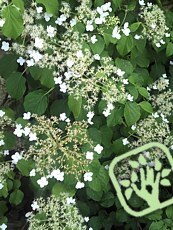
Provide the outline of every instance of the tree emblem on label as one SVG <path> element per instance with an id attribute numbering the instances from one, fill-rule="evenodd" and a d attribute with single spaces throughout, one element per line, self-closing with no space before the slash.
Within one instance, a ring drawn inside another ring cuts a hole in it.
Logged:
<path id="1" fill-rule="evenodd" d="M 164 200 L 164 198 L 160 196 L 160 190 L 165 187 L 171 187 L 170 178 L 173 173 L 173 159 L 167 147 L 157 142 L 152 142 L 137 148 L 126 153 L 120 156 L 114 158 L 110 165 L 109 170 L 109 174 L 117 194 L 119 200 L 124 209 L 131 215 L 136 217 L 140 217 L 148 214 L 156 210 L 161 209 L 172 204 L 173 204 L 173 198 L 171 197 L 170 199 Z M 123 179 L 119 180 L 115 173 L 115 169 L 118 165 L 123 159 L 128 159 L 128 162 L 130 170 L 130 174 L 128 178 Z M 153 159 L 153 166 L 149 165 L 148 159 L 143 153 L 147 150 L 156 149 L 156 148 L 162 151 L 164 155 L 164 159 L 158 159 L 157 156 Z M 143 201 L 143 206 L 140 211 L 139 209 L 135 210 L 130 206 L 130 200 L 132 195 Z"/>

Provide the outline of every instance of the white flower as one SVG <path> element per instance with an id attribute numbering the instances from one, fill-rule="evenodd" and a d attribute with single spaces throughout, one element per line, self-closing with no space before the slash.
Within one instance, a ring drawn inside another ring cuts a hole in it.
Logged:
<path id="1" fill-rule="evenodd" d="M 134 97 L 133 99 L 133 96 L 130 94 L 127 95 L 127 100 L 132 101 L 133 101 Z"/>
<path id="2" fill-rule="evenodd" d="M 32 210 L 38 210 L 39 209 L 39 205 L 38 205 L 37 201 L 33 201 L 32 205 L 31 203 Z"/>
<path id="3" fill-rule="evenodd" d="M 150 156 L 150 152 L 148 151 L 144 151 L 143 153 L 145 157 L 149 158 Z"/>
<path id="4" fill-rule="evenodd" d="M 0 191 L 4 186 L 1 182 L 0 185 Z"/>
<path id="5" fill-rule="evenodd" d="M 165 33 L 166 38 L 167 37 L 170 37 L 170 33 Z"/>
<path id="6" fill-rule="evenodd" d="M 54 80 L 55 84 L 62 84 L 62 77 L 54 77 Z"/>
<path id="7" fill-rule="evenodd" d="M 170 65 L 173 65 L 173 61 L 170 61 Z"/>
<path id="8" fill-rule="evenodd" d="M 26 136 L 28 136 L 30 133 L 30 128 L 29 127 L 25 127 L 23 130 L 23 134 Z"/>
<path id="9" fill-rule="evenodd" d="M 60 25 L 64 24 L 62 23 L 65 22 L 67 18 L 65 14 L 63 14 L 58 18 L 56 19 L 55 23 L 59 25 Z"/>
<path id="10" fill-rule="evenodd" d="M 93 56 L 95 60 L 100 60 L 100 55 L 98 54 L 96 54 Z"/>
<path id="11" fill-rule="evenodd" d="M 39 49 L 42 49 L 44 46 L 44 40 L 38 37 L 35 38 L 34 46 Z"/>
<path id="12" fill-rule="evenodd" d="M 99 144 L 98 144 L 94 147 L 94 151 L 98 153 L 98 154 L 102 154 L 101 153 L 103 149 L 103 146 L 102 146 Z"/>
<path id="13" fill-rule="evenodd" d="M 4 140 L 0 140 L 0 146 L 6 145 L 5 144 Z"/>
<path id="14" fill-rule="evenodd" d="M 171 144 L 170 149 L 173 150 L 173 145 L 172 146 Z"/>
<path id="15" fill-rule="evenodd" d="M 158 118 L 159 116 L 160 115 L 156 112 L 151 115 L 155 118 Z"/>
<path id="16" fill-rule="evenodd" d="M 130 29 L 128 28 L 129 24 L 127 21 L 124 25 L 124 29 L 123 27 L 122 32 L 126 35 L 124 36 L 129 36 L 130 32 Z"/>
<path id="17" fill-rule="evenodd" d="M 111 110 L 106 109 L 108 110 L 105 110 L 102 112 L 105 117 L 107 117 L 111 114 L 110 111 Z"/>
<path id="18" fill-rule="evenodd" d="M 70 25 L 72 28 L 75 24 L 76 26 L 77 20 L 76 19 L 72 19 L 71 21 L 70 19 Z"/>
<path id="19" fill-rule="evenodd" d="M 85 222 L 88 222 L 89 221 L 89 217 L 84 217 Z"/>
<path id="20" fill-rule="evenodd" d="M 123 144 L 124 145 L 130 144 L 129 143 L 129 142 L 127 138 L 125 138 L 122 140 Z"/>
<path id="21" fill-rule="evenodd" d="M 139 5 L 144 6 L 145 6 L 145 4 L 144 0 L 139 0 Z"/>
<path id="22" fill-rule="evenodd" d="M 68 67 L 70 68 L 74 65 L 74 61 L 70 59 L 66 59 L 68 60 L 66 62 Z"/>
<path id="23" fill-rule="evenodd" d="M 28 67 L 34 66 L 34 64 L 35 64 L 33 59 L 28 60 L 26 62 Z"/>
<path id="24" fill-rule="evenodd" d="M 76 57 L 78 58 L 82 58 L 83 56 L 82 50 L 80 50 L 76 52 Z"/>
<path id="25" fill-rule="evenodd" d="M 94 112 L 89 111 L 87 114 L 88 119 L 88 123 L 92 125 L 94 123 L 91 121 L 94 116 Z"/>
<path id="26" fill-rule="evenodd" d="M 161 46 L 161 44 L 159 42 L 155 44 L 156 46 L 156 47 L 160 48 Z"/>
<path id="27" fill-rule="evenodd" d="M 147 6 L 152 6 L 152 3 L 148 2 L 147 1 Z"/>
<path id="28" fill-rule="evenodd" d="M 3 26 L 5 22 L 5 20 L 4 19 L 0 19 L 0 27 L 4 27 Z"/>
<path id="29" fill-rule="evenodd" d="M 20 159 L 21 161 L 22 157 L 19 152 L 17 152 L 11 156 L 12 160 L 13 165 L 14 164 L 17 164 Z"/>
<path id="30" fill-rule="evenodd" d="M 95 24 L 98 24 L 99 25 L 103 23 L 104 21 L 105 23 L 105 17 L 101 16 L 103 17 L 97 17 L 95 20 Z M 109 14 L 108 13 L 108 15 L 109 15 Z"/>
<path id="31" fill-rule="evenodd" d="M 30 50 L 28 52 L 31 58 L 33 58 L 36 63 L 43 58 L 43 55 L 38 52 L 40 51 Z"/>
<path id="32" fill-rule="evenodd" d="M 128 79 L 123 79 L 122 82 L 124 85 L 130 84 L 129 83 Z"/>
<path id="33" fill-rule="evenodd" d="M 6 113 L 2 110 L 0 110 L 0 117 L 3 117 L 5 114 Z"/>
<path id="34" fill-rule="evenodd" d="M 106 165 L 103 167 L 107 170 L 109 170 L 109 165 Z"/>
<path id="35" fill-rule="evenodd" d="M 21 64 L 20 65 L 20 66 L 24 66 L 22 65 L 24 64 L 26 60 L 22 57 L 20 57 L 17 59 L 17 63 Z"/>
<path id="36" fill-rule="evenodd" d="M 2 230 L 6 230 L 7 229 L 7 225 L 3 223 L 4 224 L 0 225 L 0 229 Z"/>
<path id="37" fill-rule="evenodd" d="M 48 185 L 48 181 L 46 177 L 42 177 L 38 180 L 37 181 L 37 182 L 41 188 L 46 187 L 44 186 Z"/>
<path id="38" fill-rule="evenodd" d="M 78 181 L 75 187 L 77 189 L 79 189 L 84 188 L 85 184 L 82 182 Z"/>
<path id="39" fill-rule="evenodd" d="M 1 49 L 5 51 L 8 51 L 9 49 L 9 43 L 4 41 L 2 43 Z"/>
<path id="40" fill-rule="evenodd" d="M 34 169 L 33 168 L 30 172 L 29 176 L 30 174 L 30 178 L 31 177 L 36 175 L 36 170 Z"/>
<path id="41" fill-rule="evenodd" d="M 136 34 L 134 37 L 137 41 L 138 40 L 142 37 L 141 36 Z"/>
<path id="42" fill-rule="evenodd" d="M 93 154 L 95 153 L 88 151 L 86 153 L 86 159 L 89 160 L 93 160 Z"/>
<path id="43" fill-rule="evenodd" d="M 91 227 L 87 230 L 93 230 L 93 228 Z"/>
<path id="44" fill-rule="evenodd" d="M 64 75 L 67 81 L 68 80 L 72 77 L 72 72 L 70 71 L 66 72 L 65 71 Z"/>
<path id="45" fill-rule="evenodd" d="M 59 120 L 64 121 L 65 121 L 67 117 L 66 114 L 67 113 L 61 113 L 60 116 Z"/>
<path id="46" fill-rule="evenodd" d="M 137 129 L 136 128 L 136 125 L 132 125 L 131 128 L 133 130 Z"/>
<path id="47" fill-rule="evenodd" d="M 56 33 L 56 29 L 50 25 L 48 26 L 47 27 L 47 35 L 52 38 L 53 37 L 54 37 Z"/>
<path id="48" fill-rule="evenodd" d="M 93 21 L 89 20 L 88 19 L 86 27 L 86 31 L 93 31 L 94 29 L 94 25 L 93 27 L 92 22 Z"/>
<path id="49" fill-rule="evenodd" d="M 16 124 L 16 127 L 13 133 L 18 137 L 21 137 L 23 133 L 22 126 L 21 124 Z"/>
<path id="50" fill-rule="evenodd" d="M 94 44 L 98 41 L 96 37 L 96 35 L 93 35 L 91 38 L 91 43 Z"/>
<path id="51" fill-rule="evenodd" d="M 60 91 L 64 93 L 66 93 L 67 89 L 67 86 L 65 82 L 61 84 L 60 85 Z"/>
<path id="52" fill-rule="evenodd" d="M 64 172 L 62 172 L 58 169 L 54 170 L 53 170 L 51 174 L 51 177 L 53 177 L 57 180 L 59 181 L 63 181 L 64 179 Z"/>
<path id="53" fill-rule="evenodd" d="M 44 18 L 46 22 L 50 21 L 50 19 L 53 15 L 49 13 L 45 12 L 44 14 Z"/>
<path id="54" fill-rule="evenodd" d="M 36 7 L 36 10 L 38 14 L 42 13 L 43 9 L 43 7 Z"/>
<path id="55" fill-rule="evenodd" d="M 165 117 L 161 112 L 160 116 L 161 115 L 163 122 L 168 123 L 169 123 L 168 119 L 166 118 Z"/>
<path id="56" fill-rule="evenodd" d="M 3 155 L 5 156 L 9 155 L 9 150 L 4 150 Z"/>
<path id="57" fill-rule="evenodd" d="M 76 203 L 75 199 L 74 199 L 71 197 L 67 197 L 66 202 L 67 200 L 67 205 L 71 204 L 75 204 Z"/>
<path id="58" fill-rule="evenodd" d="M 23 119 L 25 120 L 29 120 L 31 117 L 31 113 L 29 112 L 23 114 Z"/>
<path id="59" fill-rule="evenodd" d="M 120 31 L 118 27 L 119 26 L 115 26 L 112 33 L 112 37 L 118 39 L 119 40 L 121 38 Z"/>
<path id="60" fill-rule="evenodd" d="M 167 78 L 166 72 L 165 74 L 162 74 L 163 79 L 164 78 Z"/>
<path id="61" fill-rule="evenodd" d="M 112 110 L 114 109 L 114 107 L 112 103 L 108 103 L 107 108 L 107 109 Z"/>
<path id="62" fill-rule="evenodd" d="M 30 132 L 29 135 L 29 141 L 36 141 L 37 139 L 36 133 L 34 133 Z"/>
<path id="63" fill-rule="evenodd" d="M 125 73 L 125 72 L 118 68 L 116 72 L 118 76 L 122 77 Z"/>
<path id="64" fill-rule="evenodd" d="M 92 179 L 93 173 L 91 172 L 86 172 L 84 175 L 84 181 L 92 181 Z"/>

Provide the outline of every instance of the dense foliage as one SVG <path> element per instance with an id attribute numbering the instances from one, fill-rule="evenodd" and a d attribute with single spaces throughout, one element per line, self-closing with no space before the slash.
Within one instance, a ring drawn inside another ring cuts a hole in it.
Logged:
<path id="1" fill-rule="evenodd" d="M 113 158 L 137 147 L 152 141 L 157 141 L 167 146 L 173 155 L 173 47 L 173 6 L 172 1 L 116 0 L 107 1 L 101 0 L 31 0 L 0 0 L 0 7 L 0 155 L 0 229 L 75 229 L 91 229 L 95 230 L 104 229 L 148 229 L 152 230 L 163 229 L 173 229 L 173 205 L 140 218 L 130 216 L 124 210 L 118 200 L 108 174 L 109 165 Z M 129 163 L 127 159 L 116 168 L 115 172 L 120 181 L 129 178 Z M 165 159 L 161 151 L 155 150 L 144 154 L 150 167 L 154 167 L 153 158 Z M 138 209 L 144 206 L 143 200 L 131 195 L 130 202 L 132 207 Z M 171 186 L 162 188 L 162 195 L 165 199 L 170 198 L 172 191 Z M 173 184 L 173 177 L 169 180 Z"/>

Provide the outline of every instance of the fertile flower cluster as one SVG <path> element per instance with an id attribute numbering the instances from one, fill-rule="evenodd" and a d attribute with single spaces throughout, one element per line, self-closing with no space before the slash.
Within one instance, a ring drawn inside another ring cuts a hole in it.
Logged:
<path id="1" fill-rule="evenodd" d="M 69 174 L 79 175 L 84 172 L 87 171 L 87 167 L 90 163 L 93 158 L 89 157 L 88 151 L 92 151 L 93 147 L 92 142 L 88 137 L 87 132 L 87 123 L 83 121 L 77 122 L 77 121 L 72 124 L 71 125 L 69 119 L 64 120 L 64 116 L 61 115 L 59 119 L 56 117 L 47 118 L 43 116 L 32 115 L 32 118 L 35 118 L 35 123 L 31 125 L 29 123 L 27 128 L 29 131 L 28 135 L 31 139 L 31 133 L 34 138 L 32 138 L 33 143 L 25 153 L 24 152 L 23 158 L 27 159 L 30 158 L 34 159 L 36 168 L 35 171 L 43 175 L 47 174 L 49 178 L 53 177 L 59 181 L 63 181 L 64 177 L 64 173 Z M 59 124 L 63 118 L 65 124 L 65 128 L 61 129 L 59 128 Z M 45 178 L 41 179 L 46 181 Z"/>
<path id="2" fill-rule="evenodd" d="M 164 38 L 166 37 L 170 37 L 170 35 L 168 32 L 169 28 L 166 25 L 166 19 L 163 10 L 162 10 L 157 6 L 159 5 L 154 5 L 151 3 L 147 3 L 147 5 L 143 4 L 145 5 L 141 6 L 141 11 L 140 16 L 142 20 L 143 18 L 143 32 L 142 30 L 143 35 L 153 42 L 153 44 L 157 46 L 158 48 L 161 47 L 162 44 L 165 44 Z"/>
<path id="3" fill-rule="evenodd" d="M 48 197 L 47 200 L 42 199 L 44 198 L 39 198 L 35 200 L 31 206 L 33 210 L 37 213 L 36 214 L 32 212 L 25 214 L 28 218 L 29 226 L 28 230 L 34 230 L 38 229 L 42 230 L 46 230 L 50 229 L 55 230 L 60 230 L 69 229 L 74 230 L 79 229 L 83 230 L 87 228 L 84 224 L 84 219 L 80 214 L 76 206 L 75 205 L 75 200 L 66 193 L 61 193 L 59 197 L 57 199 L 53 196 Z"/>

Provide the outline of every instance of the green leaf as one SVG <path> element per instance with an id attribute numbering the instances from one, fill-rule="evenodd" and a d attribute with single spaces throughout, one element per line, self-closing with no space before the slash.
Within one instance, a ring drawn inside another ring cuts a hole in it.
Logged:
<path id="1" fill-rule="evenodd" d="M 129 164 L 132 168 L 139 168 L 139 163 L 137 161 L 133 161 L 131 160 L 130 159 Z"/>
<path id="2" fill-rule="evenodd" d="M 171 170 L 172 169 L 163 169 L 161 175 L 162 177 L 166 177 L 170 174 Z"/>
<path id="3" fill-rule="evenodd" d="M 129 26 L 129 28 L 131 32 L 135 32 L 139 27 L 141 24 L 141 22 L 136 22 L 132 24 Z"/>
<path id="4" fill-rule="evenodd" d="M 6 131 L 4 132 L 4 136 L 5 148 L 9 150 L 15 149 L 14 148 L 16 144 L 16 136 L 10 131 Z"/>
<path id="5" fill-rule="evenodd" d="M 128 180 L 121 180 L 120 183 L 123 187 L 129 187 L 130 185 L 130 181 Z"/>
<path id="6" fill-rule="evenodd" d="M 22 13 L 24 12 L 24 4 L 23 0 L 12 0 L 12 3 L 18 8 L 19 8 Z"/>
<path id="7" fill-rule="evenodd" d="M 59 1 L 57 0 L 50 0 L 52 1 L 44 0 L 36 0 L 36 2 L 44 5 L 46 9 L 46 13 L 47 12 L 51 14 L 56 15 L 58 11 L 59 7 Z"/>
<path id="8" fill-rule="evenodd" d="M 111 111 L 111 113 L 107 118 L 107 125 L 108 127 L 112 127 L 116 125 L 121 123 L 123 121 L 122 116 L 123 118 L 123 108 L 121 107 L 117 108 L 116 108 Z"/>
<path id="9" fill-rule="evenodd" d="M 121 38 L 118 42 L 117 45 L 117 49 L 120 55 L 123 56 L 127 55 L 133 48 L 134 44 L 134 41 L 132 36 L 131 35 L 127 36 L 126 36 L 123 34 Z"/>
<path id="10" fill-rule="evenodd" d="M 173 55 L 173 43 L 172 42 L 168 42 L 166 49 L 166 56 L 168 57 L 172 55 Z"/>
<path id="11" fill-rule="evenodd" d="M 142 155 L 140 155 L 138 159 L 139 163 L 142 165 L 146 165 L 147 163 L 147 162 L 144 156 Z"/>
<path id="12" fill-rule="evenodd" d="M 166 214 L 169 219 L 173 219 L 173 205 L 169 206 L 166 208 Z"/>
<path id="13" fill-rule="evenodd" d="M 31 160 L 26 160 L 22 159 L 19 161 L 18 162 L 16 166 L 20 172 L 21 172 L 23 176 L 29 176 L 31 169 L 32 171 L 33 165 L 33 161 Z"/>
<path id="14" fill-rule="evenodd" d="M 31 113 L 35 113 L 39 115 L 41 115 L 46 111 L 48 104 L 48 98 L 45 91 L 41 90 L 37 90 L 32 92 L 31 92 L 27 95 L 26 96 L 24 100 L 24 107 L 26 111 L 30 111 Z"/>
<path id="15" fill-rule="evenodd" d="M 120 9 L 122 2 L 122 0 L 112 0 L 113 4 L 115 7 L 115 9 L 119 9 L 118 8 Z"/>
<path id="16" fill-rule="evenodd" d="M 171 184 L 169 180 L 167 179 L 162 179 L 160 182 L 161 185 L 164 186 L 171 186 Z"/>
<path id="17" fill-rule="evenodd" d="M 80 114 L 81 110 L 82 102 L 82 97 L 79 97 L 77 100 L 74 95 L 69 95 L 68 98 L 68 105 L 70 110 L 73 114 L 75 118 L 78 118 Z"/>
<path id="18" fill-rule="evenodd" d="M 75 192 L 75 189 L 74 189 L 69 186 L 62 183 L 57 182 L 53 187 L 52 190 L 52 194 L 56 196 L 57 197 L 63 192 L 67 192 L 70 194 L 68 195 L 74 196 Z"/>
<path id="19" fill-rule="evenodd" d="M 11 204 L 18 205 L 21 203 L 24 197 L 24 195 L 22 191 L 17 189 L 13 191 L 10 195 L 9 200 Z"/>
<path id="20" fill-rule="evenodd" d="M 147 215 L 146 216 L 147 219 L 152 220 L 161 220 L 162 218 L 163 211 L 160 209 L 158 210 L 157 210 Z"/>
<path id="21" fill-rule="evenodd" d="M 133 189 L 131 188 L 129 188 L 125 190 L 125 196 L 127 200 L 129 200 L 133 192 Z"/>
<path id="22" fill-rule="evenodd" d="M 164 225 L 164 222 L 163 221 L 159 221 L 157 222 L 152 222 L 151 226 L 150 224 L 149 230 L 162 230 Z"/>
<path id="23" fill-rule="evenodd" d="M 0 75 L 6 79 L 10 76 L 9 75 L 16 71 L 17 71 L 18 65 L 16 60 L 17 58 L 17 56 L 12 54 L 8 54 L 4 55 L 4 56 L 0 58 Z"/>
<path id="24" fill-rule="evenodd" d="M 100 203 L 101 205 L 102 206 L 106 208 L 107 208 L 111 207 L 114 203 L 115 202 L 115 198 L 112 192 L 107 192 L 109 193 L 106 193 L 103 195 Z"/>
<path id="25" fill-rule="evenodd" d="M 6 87 L 7 91 L 10 95 L 13 98 L 18 100 L 19 99 L 23 96 L 26 90 L 26 85 L 25 87 L 26 80 L 22 75 L 21 73 L 17 72 L 12 74 L 11 73 L 10 77 L 7 78 L 6 83 Z"/>
<path id="26" fill-rule="evenodd" d="M 92 50 L 94 54 L 101 54 L 104 49 L 105 45 L 105 43 L 102 37 L 97 35 L 97 39 L 98 41 L 94 44 L 90 43 L 91 50 Z"/>
<path id="27" fill-rule="evenodd" d="M 147 89 L 143 87 L 138 87 L 138 91 L 140 95 L 141 95 L 147 99 L 148 99 L 149 96 L 148 93 Z"/>
<path id="28" fill-rule="evenodd" d="M 134 171 L 132 171 L 131 176 L 131 180 L 134 184 L 138 179 L 138 177 L 136 172 Z"/>
<path id="29" fill-rule="evenodd" d="M 122 70 L 125 71 L 126 74 L 132 74 L 134 70 L 134 68 L 130 61 L 124 59 L 116 58 L 115 63 L 116 66 Z"/>
<path id="30" fill-rule="evenodd" d="M 23 24 L 23 20 L 22 15 L 15 6 L 11 5 L 8 5 L 8 6 L 4 8 L 2 13 L 3 17 L 4 19 L 5 17 L 5 22 L 2 29 L 3 34 L 7 37 L 15 39 L 21 34 L 24 28 Z"/>
<path id="31" fill-rule="evenodd" d="M 160 171 L 162 167 L 162 165 L 160 161 L 156 158 L 155 161 L 155 169 L 156 171 Z"/>
<path id="32" fill-rule="evenodd" d="M 146 101 L 143 101 L 138 104 L 140 105 L 142 109 L 151 114 L 153 113 L 153 109 L 151 104 L 150 103 Z"/>
<path id="33" fill-rule="evenodd" d="M 126 102 L 124 110 L 124 114 L 125 120 L 128 126 L 130 126 L 136 123 L 140 118 L 141 112 L 140 114 L 140 109 L 139 105 L 135 102 Z"/>

